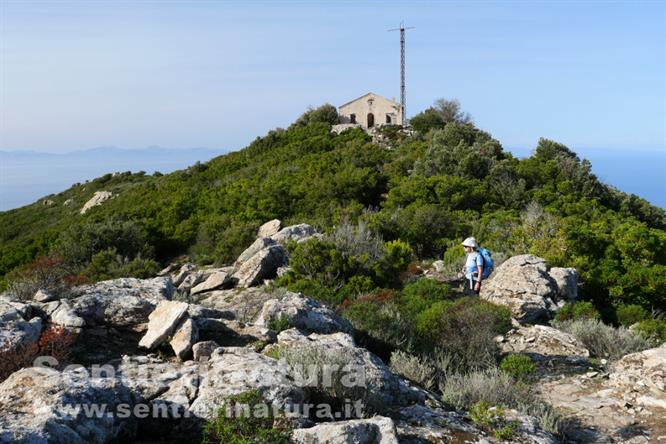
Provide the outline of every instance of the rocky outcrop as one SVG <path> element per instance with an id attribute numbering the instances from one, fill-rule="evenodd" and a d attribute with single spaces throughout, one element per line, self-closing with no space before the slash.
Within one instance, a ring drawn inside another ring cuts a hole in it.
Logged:
<path id="1" fill-rule="evenodd" d="M 395 426 L 392 419 L 385 417 L 378 416 L 368 419 L 352 420 L 320 424 L 314 427 L 307 429 L 298 429 L 293 432 L 291 437 L 293 444 L 346 444 L 350 443 L 359 444 L 399 444 Z"/>
<path id="2" fill-rule="evenodd" d="M 88 212 L 92 208 L 101 204 L 113 196 L 112 192 L 108 191 L 97 191 L 90 200 L 86 202 L 80 211 L 82 215 Z"/>
<path id="3" fill-rule="evenodd" d="M 137 402 L 131 391 L 115 378 L 81 378 L 72 373 L 63 373 L 47 368 L 25 368 L 14 373 L 0 385 L 0 442 L 56 443 L 81 444 L 93 442 L 102 443 L 127 440 L 136 433 L 136 420 L 132 417 L 120 419 L 118 415 L 86 414 L 82 409 L 103 405 L 107 412 L 115 412 L 120 403 L 131 407 Z"/>
<path id="4" fill-rule="evenodd" d="M 493 274 L 481 287 L 480 297 L 494 303 L 507 306 L 511 311 L 513 316 L 521 323 L 531 323 L 544 322 L 551 318 L 558 308 L 565 300 L 559 295 L 564 295 L 568 299 L 576 296 L 577 275 L 573 269 L 556 269 L 555 274 L 556 279 L 549 274 L 545 260 L 533 255 L 521 255 L 512 257 L 500 265 Z"/>
<path id="5" fill-rule="evenodd" d="M 187 312 L 188 304 L 183 302 L 169 301 L 162 301 L 157 306 L 153 312 L 149 315 L 149 321 L 148 330 L 139 342 L 139 346 L 149 349 L 156 347 L 170 336 L 180 321 Z"/>
<path id="6" fill-rule="evenodd" d="M 499 345 L 503 353 L 526 353 L 531 355 L 537 359 L 560 358 L 578 359 L 589 357 L 589 351 L 577 340 L 571 335 L 551 327 L 539 325 L 528 327 L 521 327 L 510 331 L 502 337 L 499 338 Z"/>
<path id="7" fill-rule="evenodd" d="M 234 282 L 231 274 L 224 270 L 220 270 L 212 273 L 206 280 L 199 284 L 195 286 L 190 290 L 190 294 L 193 295 L 210 291 L 217 289 L 229 288 L 233 286 Z"/>
<path id="8" fill-rule="evenodd" d="M 192 349 L 193 353 L 193 358 L 195 361 L 206 360 L 211 356 L 214 350 L 221 346 L 214 341 L 203 341 L 197 343 L 193 345 Z"/>
<path id="9" fill-rule="evenodd" d="M 281 221 L 277 219 L 272 220 L 267 222 L 262 225 L 259 229 L 257 235 L 258 238 L 265 238 L 270 237 L 276 234 L 281 228 Z"/>
<path id="10" fill-rule="evenodd" d="M 609 378 L 611 385 L 626 393 L 625 399 L 630 401 L 632 405 L 639 405 L 645 407 L 658 407 L 666 411 L 666 343 L 660 347 L 626 355 L 613 365 Z"/>
<path id="11" fill-rule="evenodd" d="M 557 290 L 557 299 L 564 301 L 574 301 L 578 298 L 578 293 L 577 289 L 578 285 L 578 274 L 574 268 L 568 268 L 554 267 L 549 270 L 549 274 L 556 286 Z"/>
<path id="12" fill-rule="evenodd" d="M 351 332 L 352 328 L 349 322 L 315 300 L 305 297 L 301 294 L 291 292 L 287 292 L 283 297 L 269 300 L 265 302 L 257 319 L 256 324 L 268 327 L 272 321 L 283 319 L 287 320 L 291 326 L 307 331 L 319 333 L 347 332 Z"/>
<path id="13" fill-rule="evenodd" d="M 49 291 L 44 289 L 41 289 L 37 291 L 33 297 L 33 300 L 37 302 L 41 302 L 43 303 L 52 301 L 57 299 L 57 295 L 56 295 Z"/>
<path id="14" fill-rule="evenodd" d="M 71 311 L 75 317 L 83 319 L 86 326 L 105 325 L 120 327 L 135 327 L 148 321 L 148 316 L 160 301 L 171 299 L 174 291 L 170 278 L 166 277 L 160 277 L 151 279 L 124 278 L 99 282 L 95 284 L 77 287 L 72 290 Z"/>
<path id="15" fill-rule="evenodd" d="M 169 343 L 178 358 L 184 360 L 188 357 L 193 346 L 198 340 L 198 328 L 196 323 L 190 318 L 184 318 L 175 329 L 173 336 Z"/>
<path id="16" fill-rule="evenodd" d="M 283 228 L 278 232 L 271 236 L 271 239 L 278 243 L 283 244 L 290 242 L 301 242 L 309 239 L 317 234 L 315 228 L 307 224 L 298 224 Z"/>
<path id="17" fill-rule="evenodd" d="M 287 254 L 285 249 L 280 245 L 272 245 L 260 250 L 250 258 L 237 267 L 233 277 L 236 278 L 240 287 L 250 287 L 260 284 L 265 280 L 275 278 L 278 269 L 287 263 Z"/>

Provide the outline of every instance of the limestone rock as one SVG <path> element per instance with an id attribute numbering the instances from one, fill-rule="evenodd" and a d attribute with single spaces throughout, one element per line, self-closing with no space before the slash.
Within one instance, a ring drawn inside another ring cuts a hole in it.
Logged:
<path id="1" fill-rule="evenodd" d="M 190 291 L 192 295 L 209 291 L 220 288 L 229 288 L 233 286 L 233 282 L 232 278 L 230 274 L 224 271 L 216 271 L 211 274 L 206 280 L 199 284 L 193 287 Z"/>
<path id="2" fill-rule="evenodd" d="M 234 275 L 238 282 L 238 286 L 245 287 L 249 287 L 261 284 L 264 280 L 274 278 L 279 267 L 285 265 L 287 260 L 287 254 L 284 248 L 279 245 L 273 245 L 259 251 L 249 259 L 240 265 Z"/>
<path id="3" fill-rule="evenodd" d="M 185 263 L 173 277 L 173 285 L 177 287 L 181 284 L 190 273 L 195 270 L 195 265 L 191 263 Z"/>
<path id="4" fill-rule="evenodd" d="M 565 358 L 569 357 L 574 358 L 585 358 L 589 357 L 589 351 L 577 340 L 571 335 L 551 327 L 540 325 L 536 325 L 529 327 L 523 327 L 509 331 L 504 337 L 504 340 L 499 344 L 502 352 L 527 353 L 535 355 L 538 358 L 551 358 L 558 357 Z"/>
<path id="5" fill-rule="evenodd" d="M 264 287 L 252 287 L 250 288 L 238 288 L 227 290 L 217 290 L 201 295 L 205 298 L 199 300 L 199 304 L 205 307 L 230 314 L 232 319 L 236 319 L 242 322 L 248 323 L 253 321 L 261 311 L 265 302 L 278 296 Z"/>
<path id="6" fill-rule="evenodd" d="M 275 234 L 280 230 L 281 226 L 281 221 L 277 219 L 272 220 L 265 223 L 259 228 L 257 236 L 259 238 L 265 237 L 269 237 Z"/>
<path id="7" fill-rule="evenodd" d="M 22 349 L 29 348 L 39 340 L 42 326 L 42 321 L 40 317 L 35 317 L 27 321 L 19 318 L 0 324 L 0 351 L 12 351 L 18 349 Z"/>
<path id="8" fill-rule="evenodd" d="M 112 192 L 108 191 L 97 191 L 89 201 L 85 203 L 80 212 L 82 215 L 89 211 L 92 208 L 101 204 L 112 197 Z"/>
<path id="9" fill-rule="evenodd" d="M 666 342 L 659 347 L 627 355 L 622 358 L 613 365 L 609 377 L 611 385 L 632 394 L 633 402 L 638 405 L 658 407 L 666 410 Z"/>
<path id="10" fill-rule="evenodd" d="M 149 316 L 149 321 L 148 330 L 139 343 L 139 346 L 150 349 L 158 345 L 166 339 L 174 330 L 182 318 L 187 313 L 188 304 L 183 302 L 171 301 L 162 301 L 157 306 L 153 312 Z"/>
<path id="11" fill-rule="evenodd" d="M 0 442 L 59 443 L 75 444 L 117 442 L 126 441 L 136 433 L 136 420 L 132 417 L 120 418 L 116 415 L 86 415 L 81 410 L 78 414 L 72 409 L 78 406 L 104 405 L 108 411 L 114 411 L 119 404 L 126 404 L 131 407 L 137 402 L 129 389 L 114 378 L 78 378 L 70 373 L 61 373 L 53 369 L 32 367 L 22 369 L 14 373 L 0 385 Z"/>
<path id="12" fill-rule="evenodd" d="M 86 321 L 76 313 L 70 302 L 62 299 L 50 315 L 50 319 L 52 323 L 65 327 L 78 328 L 86 326 Z"/>
<path id="13" fill-rule="evenodd" d="M 307 331 L 320 333 L 351 332 L 352 330 L 351 324 L 345 319 L 339 316 L 332 310 L 324 306 L 320 303 L 312 299 L 305 297 L 301 294 L 291 292 L 287 292 L 284 297 L 267 301 L 263 306 L 261 312 L 258 317 L 256 323 L 263 326 L 268 327 L 270 322 L 284 318 L 288 319 L 291 326 L 299 328 Z"/>
<path id="14" fill-rule="evenodd" d="M 57 296 L 47 290 L 43 289 L 41 289 L 37 291 L 33 297 L 33 300 L 37 302 L 41 302 L 43 303 L 52 301 L 57 299 Z"/>
<path id="15" fill-rule="evenodd" d="M 271 236 L 271 239 L 278 243 L 283 244 L 292 241 L 301 242 L 308 239 L 316 234 L 315 228 L 307 224 L 298 224 L 283 228 L 278 232 Z"/>
<path id="16" fill-rule="evenodd" d="M 578 294 L 577 290 L 579 277 L 578 274 L 574 268 L 568 268 L 554 267 L 549 270 L 549 274 L 555 283 L 557 290 L 557 298 L 564 301 L 573 301 L 577 299 Z"/>
<path id="17" fill-rule="evenodd" d="M 195 343 L 192 348 L 193 354 L 193 359 L 196 361 L 207 359 L 210 357 L 214 350 L 221 346 L 214 341 L 204 341 Z"/>
<path id="18" fill-rule="evenodd" d="M 398 439 L 395 426 L 392 419 L 385 417 L 377 416 L 369 419 L 352 420 L 329 423 L 323 423 L 311 428 L 294 430 L 291 437 L 293 443 L 298 444 L 345 444 L 349 443 L 360 444 L 398 444 Z"/>
<path id="19" fill-rule="evenodd" d="M 74 297 L 71 301 L 72 309 L 75 315 L 85 320 L 86 325 L 106 325 L 120 327 L 133 327 L 147 322 L 149 315 L 160 301 L 171 299 L 174 289 L 169 277 L 158 277 L 151 279 L 121 278 L 78 287 L 72 290 Z"/>
<path id="20" fill-rule="evenodd" d="M 217 410 L 224 400 L 230 396 L 251 390 L 258 390 L 266 400 L 279 408 L 292 407 L 305 401 L 305 391 L 290 379 L 286 368 L 275 364 L 275 360 L 267 357 L 243 347 L 226 347 L 216 349 L 205 364 L 199 385 L 198 395 L 188 409 L 197 416 L 203 418 L 210 418 L 214 416 Z"/>
<path id="21" fill-rule="evenodd" d="M 186 276 L 181 283 L 177 287 L 180 292 L 190 293 L 193 288 L 202 283 L 209 277 L 212 273 L 206 270 L 200 270 L 196 271 L 193 271 Z"/>
<path id="22" fill-rule="evenodd" d="M 259 237 L 247 248 L 241 253 L 237 259 L 234 264 L 236 270 L 262 250 L 271 246 L 276 245 L 275 241 L 268 237 Z"/>
<path id="23" fill-rule="evenodd" d="M 354 381 L 355 385 L 344 387 L 345 393 L 341 395 L 339 387 L 322 386 L 322 390 L 331 391 L 330 395 L 345 397 L 351 399 L 358 399 L 360 389 L 363 393 L 363 400 L 370 409 L 377 412 L 387 412 L 392 408 L 425 402 L 426 395 L 423 390 L 410 387 L 406 381 L 393 374 L 390 370 L 378 357 L 367 350 L 353 345 L 353 339 L 347 333 L 338 333 L 327 335 L 314 333 L 306 336 L 298 331 L 292 331 L 288 333 L 282 332 L 278 338 L 278 343 L 281 347 L 291 351 L 293 357 L 287 360 L 296 365 L 308 366 L 313 364 L 344 367 L 349 371 L 350 381 Z M 297 374 L 299 368 L 295 368 Z"/>
<path id="24" fill-rule="evenodd" d="M 513 316 L 521 323 L 533 323 L 546 320 L 551 317 L 556 307 L 553 298 L 557 293 L 556 285 L 548 273 L 546 264 L 544 260 L 533 255 L 521 255 L 512 257 L 500 265 L 493 274 L 481 287 L 480 297 L 494 303 L 507 306 L 511 311 Z"/>
<path id="25" fill-rule="evenodd" d="M 180 359 L 184 361 L 192 349 L 193 344 L 198 340 L 198 329 L 196 324 L 191 318 L 184 318 L 176 328 L 172 338 L 170 344 L 176 355 Z"/>

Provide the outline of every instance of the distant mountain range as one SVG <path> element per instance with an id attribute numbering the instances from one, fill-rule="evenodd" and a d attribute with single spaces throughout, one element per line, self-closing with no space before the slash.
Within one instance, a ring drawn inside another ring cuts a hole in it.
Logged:
<path id="1" fill-rule="evenodd" d="M 204 162 L 228 151 L 223 149 L 196 148 L 190 149 L 172 149 L 155 146 L 139 149 L 125 149 L 114 147 L 100 147 L 63 153 L 48 153 L 36 151 L 0 151 L 0 212 L 29 204 L 47 195 L 67 188 L 74 183 L 89 180 L 107 173 L 127 171 L 137 172 L 144 171 L 149 174 L 156 172 L 167 173 L 190 166 L 198 161 Z"/>

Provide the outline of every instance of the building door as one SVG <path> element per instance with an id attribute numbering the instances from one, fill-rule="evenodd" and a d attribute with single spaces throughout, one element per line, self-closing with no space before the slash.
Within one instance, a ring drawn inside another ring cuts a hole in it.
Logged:
<path id="1" fill-rule="evenodd" d="M 368 113 L 367 118 L 367 124 L 368 128 L 370 128 L 374 126 L 374 116 L 372 113 Z"/>

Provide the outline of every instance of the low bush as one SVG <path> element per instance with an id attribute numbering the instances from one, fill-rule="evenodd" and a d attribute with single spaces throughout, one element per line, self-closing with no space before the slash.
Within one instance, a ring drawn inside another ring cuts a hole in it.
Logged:
<path id="1" fill-rule="evenodd" d="M 514 379 L 524 381 L 529 380 L 534 375 L 536 368 L 530 357 L 528 355 L 518 354 L 510 354 L 502 359 L 500 365 L 500 369 L 514 378 Z"/>
<path id="2" fill-rule="evenodd" d="M 504 410 L 501 406 L 494 407 L 482 399 L 470 407 L 469 415 L 473 422 L 482 428 L 493 433 L 496 438 L 502 440 L 511 440 L 515 434 L 518 426 L 517 421 L 507 421 L 505 417 Z"/>
<path id="3" fill-rule="evenodd" d="M 650 313 L 646 309 L 639 305 L 633 304 L 619 305 L 616 310 L 616 315 L 618 323 L 623 326 L 627 327 L 644 320 L 649 319 Z"/>
<path id="4" fill-rule="evenodd" d="M 555 319 L 560 322 L 564 321 L 584 319 L 600 319 L 600 314 L 591 302 L 585 301 L 580 301 L 578 302 L 570 303 L 563 306 L 557 313 Z"/>
<path id="5" fill-rule="evenodd" d="M 506 373 L 496 368 L 449 376 L 440 386 L 443 399 L 449 404 L 459 410 L 468 410 L 475 404 L 483 401 L 493 405 L 516 409 L 524 414 L 535 417 L 542 429 L 556 435 L 561 435 L 561 418 L 559 413 L 549 405 L 540 400 L 534 392 L 532 387 L 514 379 Z"/>
<path id="6" fill-rule="evenodd" d="M 400 351 L 396 351 L 391 355 L 390 362 L 390 367 L 392 372 L 400 375 L 418 384 L 427 389 L 431 390 L 436 387 L 439 379 L 439 370 L 427 360 L 423 358 Z"/>
<path id="7" fill-rule="evenodd" d="M 646 319 L 648 320 L 643 320 L 637 323 L 634 329 L 638 333 L 645 338 L 656 343 L 666 342 L 666 321 L 661 320 L 657 319 Z"/>
<path id="8" fill-rule="evenodd" d="M 484 368 L 496 365 L 499 352 L 493 337 L 507 332 L 511 327 L 511 320 L 508 308 L 490 303 L 477 298 L 465 297 L 457 300 L 450 305 L 443 308 L 441 315 L 432 327 L 436 333 L 436 346 L 443 351 L 456 357 L 456 362 L 461 371 Z"/>
<path id="9" fill-rule="evenodd" d="M 291 328 L 291 320 L 286 316 L 283 315 L 278 318 L 271 320 L 268 324 L 268 328 L 278 333 Z"/>
<path id="10" fill-rule="evenodd" d="M 39 289 L 45 290 L 58 296 L 64 296 L 67 291 L 71 286 L 83 281 L 83 279 L 71 273 L 69 267 L 67 267 L 62 257 L 58 255 L 49 255 L 40 257 L 28 264 L 9 273 L 7 277 L 8 285 L 8 292 L 21 300 L 30 300 Z"/>
<path id="11" fill-rule="evenodd" d="M 593 357 L 618 359 L 629 353 L 641 351 L 649 348 L 654 345 L 652 341 L 643 337 L 639 334 L 624 327 L 615 328 L 595 319 L 580 319 L 560 322 L 555 322 L 555 326 L 559 329 L 571 334 L 583 344 L 590 352 Z"/>
<path id="12" fill-rule="evenodd" d="M 252 390 L 228 398 L 223 406 L 217 411 L 217 416 L 206 423 L 203 429 L 202 443 L 207 444 L 217 443 L 222 444 L 289 444 L 290 430 L 286 425 L 280 423 L 280 419 L 274 416 L 272 406 L 265 401 L 258 390 Z"/>

